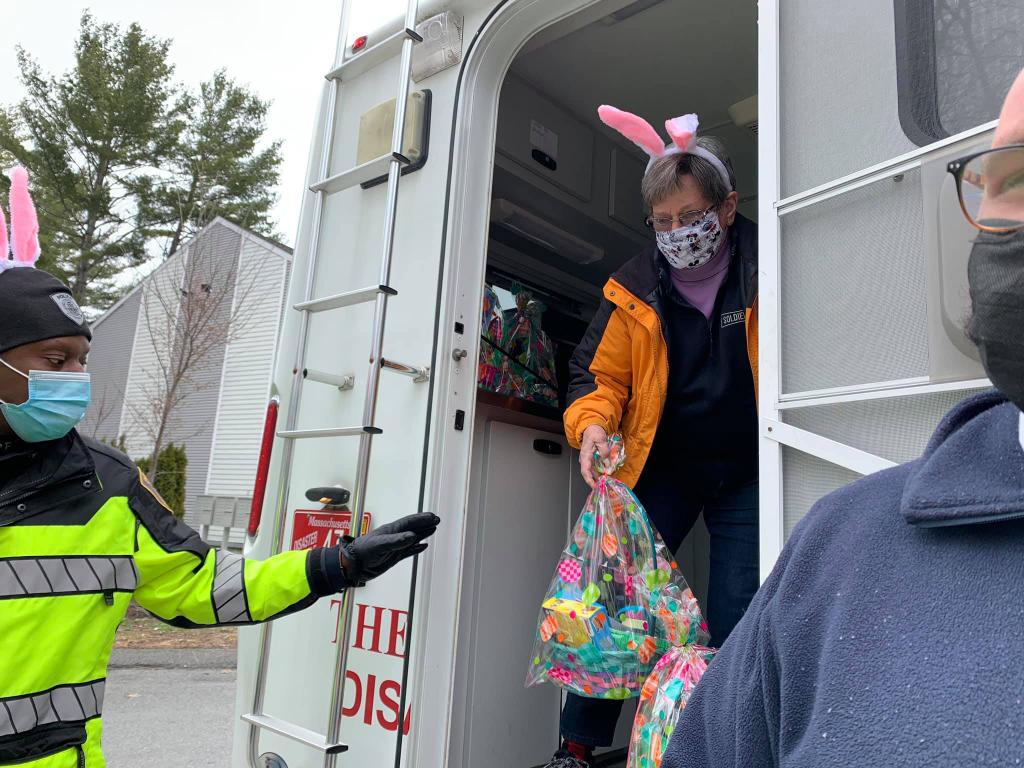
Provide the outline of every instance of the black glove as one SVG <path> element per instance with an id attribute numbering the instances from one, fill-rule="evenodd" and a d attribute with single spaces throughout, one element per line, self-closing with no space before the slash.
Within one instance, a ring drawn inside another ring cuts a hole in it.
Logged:
<path id="1" fill-rule="evenodd" d="M 367 534 L 354 539 L 347 536 L 340 546 L 312 550 L 307 561 L 307 574 L 312 590 L 320 596 L 336 593 L 354 586 L 360 586 L 382 574 L 402 560 L 424 551 L 428 547 L 424 540 L 435 532 L 440 520 L 436 515 L 426 513 L 412 515 L 382 526 Z"/>

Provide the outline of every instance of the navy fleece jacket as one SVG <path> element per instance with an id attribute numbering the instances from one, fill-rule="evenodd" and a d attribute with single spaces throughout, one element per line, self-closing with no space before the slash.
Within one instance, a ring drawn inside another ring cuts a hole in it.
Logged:
<path id="1" fill-rule="evenodd" d="M 790 768 L 1024 765 L 1024 453 L 1020 440 L 1020 411 L 994 391 L 968 399 L 947 415 L 921 459 L 865 478 L 821 500 L 795 529 L 771 575 L 708 670 L 683 713 L 663 761 L 663 768 L 744 766 Z"/>

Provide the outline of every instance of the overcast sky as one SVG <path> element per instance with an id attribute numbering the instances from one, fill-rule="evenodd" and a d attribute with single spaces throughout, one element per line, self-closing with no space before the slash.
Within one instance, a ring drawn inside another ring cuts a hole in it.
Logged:
<path id="1" fill-rule="evenodd" d="M 46 0 L 39 2 L 4 0 L 5 14 L 0 29 L 0 101 L 6 104 L 18 101 L 24 93 L 18 78 L 15 45 L 27 48 L 47 72 L 61 73 L 73 66 L 73 46 L 82 12 L 88 8 L 97 20 L 126 24 L 137 20 L 148 33 L 174 40 L 170 54 L 178 79 L 193 86 L 222 67 L 264 99 L 271 99 L 267 136 L 283 140 L 283 162 L 276 217 L 278 229 L 287 243 L 294 242 L 312 128 L 325 72 L 331 67 L 340 15 L 341 0 L 295 0 L 285 3 L 268 0 L 176 0 L 158 3 L 147 0 Z M 402 0 L 355 0 L 353 28 L 366 28 L 404 7 Z"/>

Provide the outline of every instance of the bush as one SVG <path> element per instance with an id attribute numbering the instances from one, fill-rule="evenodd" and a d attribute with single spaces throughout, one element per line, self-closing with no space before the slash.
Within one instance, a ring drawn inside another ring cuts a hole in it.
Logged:
<path id="1" fill-rule="evenodd" d="M 175 445 L 171 443 L 161 450 L 156 475 L 153 484 L 158 492 L 171 509 L 176 517 L 180 519 L 184 517 L 185 507 L 185 497 L 187 466 L 187 455 L 184 447 Z M 150 458 L 136 459 L 137 466 L 148 475 L 150 467 Z"/>

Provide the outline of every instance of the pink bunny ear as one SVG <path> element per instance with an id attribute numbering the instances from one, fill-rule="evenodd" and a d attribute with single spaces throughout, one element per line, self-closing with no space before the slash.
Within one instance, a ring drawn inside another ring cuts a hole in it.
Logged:
<path id="1" fill-rule="evenodd" d="M 28 175 L 23 166 L 16 166 L 8 171 L 11 179 L 10 200 L 11 232 L 11 249 L 15 260 L 7 265 L 11 267 L 33 267 L 41 254 L 38 238 L 38 221 L 36 211 L 28 189 Z"/>
<path id="2" fill-rule="evenodd" d="M 698 118 L 696 114 L 686 114 L 666 121 L 666 129 L 671 138 L 678 149 L 683 152 L 691 152 L 695 143 L 695 138 L 698 126 Z"/>
<path id="3" fill-rule="evenodd" d="M 648 122 L 637 116 L 607 105 L 601 105 L 598 110 L 598 115 L 604 123 L 634 143 L 652 158 L 658 158 L 664 155 L 665 151 L 664 143 L 656 131 Z"/>

